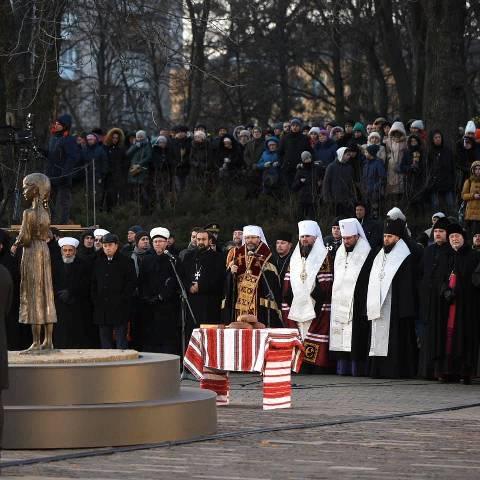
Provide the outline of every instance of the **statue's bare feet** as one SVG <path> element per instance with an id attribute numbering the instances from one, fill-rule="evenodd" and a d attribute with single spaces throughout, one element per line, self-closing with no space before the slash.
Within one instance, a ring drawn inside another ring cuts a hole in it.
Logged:
<path id="1" fill-rule="evenodd" d="M 41 350 L 42 346 L 38 342 L 34 342 L 29 348 L 19 353 L 22 354 L 27 354 L 37 352 L 40 350 Z"/>
<path id="2" fill-rule="evenodd" d="M 46 340 L 41 344 L 40 349 L 43 350 L 54 350 L 53 343 Z"/>

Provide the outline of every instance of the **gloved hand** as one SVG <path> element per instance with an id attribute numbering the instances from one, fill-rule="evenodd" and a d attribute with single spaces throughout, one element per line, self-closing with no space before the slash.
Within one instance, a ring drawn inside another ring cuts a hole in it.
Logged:
<path id="1" fill-rule="evenodd" d="M 303 164 L 302 163 L 298 163 L 300 164 L 297 164 L 296 169 L 300 169 L 303 168 Z"/>
<path id="2" fill-rule="evenodd" d="M 300 182 L 305 183 L 306 182 L 306 178 L 302 177 L 301 179 L 300 177 Z"/>
<path id="3" fill-rule="evenodd" d="M 269 168 L 271 166 L 271 162 L 265 162 L 264 165 L 265 168 Z"/>
<path id="4" fill-rule="evenodd" d="M 275 162 L 273 162 L 273 167 L 278 167 L 279 166 L 279 162 L 277 161 Z"/>
<path id="5" fill-rule="evenodd" d="M 454 290 L 450 288 L 448 288 L 444 290 L 443 295 L 447 303 L 450 304 L 454 303 L 456 295 L 455 294 Z"/>

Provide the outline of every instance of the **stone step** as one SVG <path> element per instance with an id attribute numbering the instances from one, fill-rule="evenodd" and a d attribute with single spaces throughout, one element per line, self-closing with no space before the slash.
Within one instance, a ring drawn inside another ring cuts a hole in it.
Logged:
<path id="1" fill-rule="evenodd" d="M 13 363 L 15 356 L 10 351 L 9 388 L 3 394 L 4 406 L 32 405 L 76 405 L 122 403 L 166 399 L 178 394 L 180 383 L 179 357 L 174 355 L 135 352 L 138 358 L 122 360 L 92 361 L 95 352 L 100 352 L 97 356 L 101 359 L 105 351 L 80 351 L 84 355 L 85 361 L 65 363 L 46 363 L 47 356 L 36 359 L 32 357 L 32 363 Z M 64 356 L 68 362 L 72 354 L 67 349 Z M 54 360 L 62 355 L 51 356 Z"/>
<path id="2" fill-rule="evenodd" d="M 182 387 L 176 395 L 158 400 L 124 403 L 91 405 L 19 406 L 6 406 L 3 442 L 3 449 L 29 449 L 86 448 L 143 444 L 186 439 L 215 433 L 217 428 L 216 397 L 214 392 L 197 388 Z"/>

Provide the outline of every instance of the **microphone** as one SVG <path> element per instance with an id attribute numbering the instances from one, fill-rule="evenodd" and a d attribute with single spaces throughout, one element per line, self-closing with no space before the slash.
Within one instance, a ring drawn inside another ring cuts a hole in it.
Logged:
<path id="1" fill-rule="evenodd" d="M 249 256 L 253 256 L 259 258 L 264 258 L 264 255 L 259 254 L 252 251 L 248 251 L 247 254 Z"/>
<path id="2" fill-rule="evenodd" d="M 167 250 L 165 250 L 164 253 L 166 255 L 171 259 L 175 261 L 177 260 L 175 256 L 170 252 Z"/>

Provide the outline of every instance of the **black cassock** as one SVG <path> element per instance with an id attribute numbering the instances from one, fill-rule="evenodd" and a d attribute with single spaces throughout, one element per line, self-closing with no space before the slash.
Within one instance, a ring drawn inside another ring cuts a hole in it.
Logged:
<path id="1" fill-rule="evenodd" d="M 140 266 L 138 282 L 141 305 L 141 337 L 139 342 L 143 350 L 149 352 L 171 353 L 178 354 L 180 350 L 180 331 L 179 312 L 178 283 L 169 258 L 165 253 L 160 255 L 150 255 L 144 259 Z M 176 263 L 181 271 L 180 263 Z"/>
<path id="2" fill-rule="evenodd" d="M 415 319 L 417 315 L 416 307 L 415 262 L 413 255 L 409 255 L 403 262 L 393 278 L 391 286 L 392 291 L 388 353 L 387 357 L 376 356 L 370 357 L 370 375 L 375 378 L 411 378 L 416 376 L 417 370 L 417 348 L 415 326 Z"/>
<path id="3" fill-rule="evenodd" d="M 439 319 L 438 334 L 436 338 L 435 375 L 439 377 L 447 375 L 458 377 L 459 376 L 469 377 L 474 375 L 477 366 L 480 337 L 480 290 L 474 283 L 474 273 L 479 263 L 480 257 L 479 253 L 473 250 L 466 244 L 457 251 L 452 253 L 444 280 L 442 290 L 442 295 L 448 287 L 449 276 L 452 272 L 456 274 L 456 286 L 454 290 L 455 318 L 451 344 L 451 351 L 448 355 L 446 350 L 447 338 L 447 326 L 449 313 L 448 309 Z"/>
<path id="4" fill-rule="evenodd" d="M 196 249 L 186 253 L 182 263 L 182 280 L 188 295 L 188 298 L 197 322 L 196 328 L 203 324 L 216 324 L 220 323 L 220 310 L 223 288 L 223 283 L 225 271 L 224 260 L 224 256 L 220 253 L 211 250 L 201 251 Z M 187 330 L 186 341 L 190 337 L 192 329 L 195 328 L 190 313 L 187 314 Z M 195 294 L 192 294 L 188 291 L 194 282 L 197 282 L 199 291 Z"/>
<path id="5" fill-rule="evenodd" d="M 76 257 L 72 263 L 55 262 L 53 269 L 53 285 L 55 296 L 55 308 L 57 312 L 57 322 L 53 328 L 53 343 L 56 348 L 93 348 L 89 341 L 89 335 L 93 327 L 92 314 L 92 308 L 90 300 L 90 278 L 91 274 L 90 265 Z"/>
<path id="6" fill-rule="evenodd" d="M 419 290 L 420 308 L 420 318 L 422 326 L 422 334 L 420 338 L 419 367 L 418 374 L 421 378 L 430 379 L 434 379 L 434 364 L 436 357 L 437 343 L 442 335 L 439 330 L 442 323 L 441 319 L 445 318 L 448 313 L 448 306 L 445 300 L 441 294 L 442 285 L 448 273 L 450 258 L 453 252 L 449 244 L 447 243 L 441 245 L 433 244 L 425 249 L 423 259 L 423 272 L 422 279 Z"/>
<path id="7" fill-rule="evenodd" d="M 54 327 L 53 340 L 56 348 L 91 348 L 90 341 L 91 330 L 94 329 L 92 317 L 92 308 L 90 300 L 90 290 L 91 268 L 86 262 L 76 257 L 72 264 L 56 263 L 53 271 L 54 282 L 55 306 L 57 314 L 57 322 Z"/>

